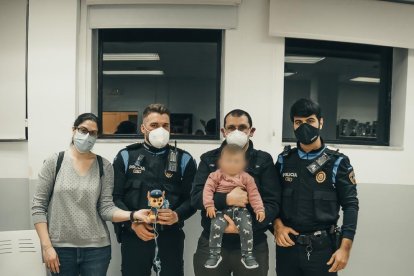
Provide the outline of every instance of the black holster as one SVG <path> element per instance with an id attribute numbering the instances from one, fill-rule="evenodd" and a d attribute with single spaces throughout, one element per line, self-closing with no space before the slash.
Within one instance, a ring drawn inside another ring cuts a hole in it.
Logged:
<path id="1" fill-rule="evenodd" d="M 330 231 L 332 242 L 334 252 L 335 251 L 339 249 L 341 245 L 342 239 L 342 231 L 340 227 L 336 226 L 332 226 L 331 230 Z"/>

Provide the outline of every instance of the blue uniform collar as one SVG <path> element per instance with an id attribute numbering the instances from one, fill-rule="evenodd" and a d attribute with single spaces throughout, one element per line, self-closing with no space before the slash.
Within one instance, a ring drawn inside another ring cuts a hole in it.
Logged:
<path id="1" fill-rule="evenodd" d="M 156 148 L 149 144 L 145 141 L 143 144 L 144 148 L 149 152 L 156 155 L 164 154 L 169 148 L 169 145 L 167 144 L 168 145 L 160 149 Z"/>
<path id="2" fill-rule="evenodd" d="M 314 159 L 318 157 L 325 151 L 326 147 L 326 146 L 323 141 L 322 139 L 322 144 L 321 148 L 317 149 L 318 150 L 313 150 L 307 153 L 301 149 L 299 141 L 297 144 L 298 154 L 300 158 L 306 160 L 310 160 Z"/>

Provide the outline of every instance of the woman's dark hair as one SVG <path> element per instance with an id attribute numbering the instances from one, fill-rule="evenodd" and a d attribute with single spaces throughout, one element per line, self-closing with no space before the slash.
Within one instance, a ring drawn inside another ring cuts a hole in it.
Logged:
<path id="1" fill-rule="evenodd" d="M 95 122 L 99 128 L 99 118 L 95 115 L 92 113 L 84 113 L 80 115 L 79 115 L 74 122 L 73 127 L 76 128 L 81 124 L 84 122 L 89 120 Z"/>
<path id="2" fill-rule="evenodd" d="M 294 117 L 308 117 L 312 115 L 315 115 L 319 121 L 321 118 L 321 109 L 318 103 L 315 102 L 309 99 L 303 99 L 305 98 L 301 99 L 300 99 L 293 104 L 290 110 L 290 118 L 292 122 L 294 121 Z"/>

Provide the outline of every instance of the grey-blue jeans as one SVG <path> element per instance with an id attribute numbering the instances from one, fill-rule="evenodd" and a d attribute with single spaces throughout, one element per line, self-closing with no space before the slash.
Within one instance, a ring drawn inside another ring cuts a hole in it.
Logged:
<path id="1" fill-rule="evenodd" d="M 104 247 L 74 248 L 66 247 L 55 247 L 60 263 L 60 273 L 52 273 L 53 276 L 80 276 L 106 276 L 107 271 L 111 258 L 111 246 L 106 246 Z"/>

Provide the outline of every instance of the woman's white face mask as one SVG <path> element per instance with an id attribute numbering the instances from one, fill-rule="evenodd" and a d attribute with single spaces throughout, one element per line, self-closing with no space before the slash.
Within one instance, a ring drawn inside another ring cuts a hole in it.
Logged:
<path id="1" fill-rule="evenodd" d="M 249 139 L 249 138 L 248 134 L 237 129 L 231 132 L 226 135 L 226 142 L 229 144 L 234 144 L 241 147 L 244 147 L 247 143 Z"/>
<path id="2" fill-rule="evenodd" d="M 149 130 L 145 128 L 145 125 L 144 128 L 147 132 L 148 130 L 148 140 L 150 144 L 156 148 L 161 148 L 165 147 L 168 143 L 170 138 L 170 134 L 167 130 L 162 127 L 149 131 Z"/>
<path id="3" fill-rule="evenodd" d="M 73 138 L 73 142 L 75 147 L 78 152 L 82 153 L 86 153 L 90 151 L 93 148 L 96 141 L 97 137 L 91 136 L 89 133 L 85 134 L 80 133 L 78 130 L 76 130 Z"/>

